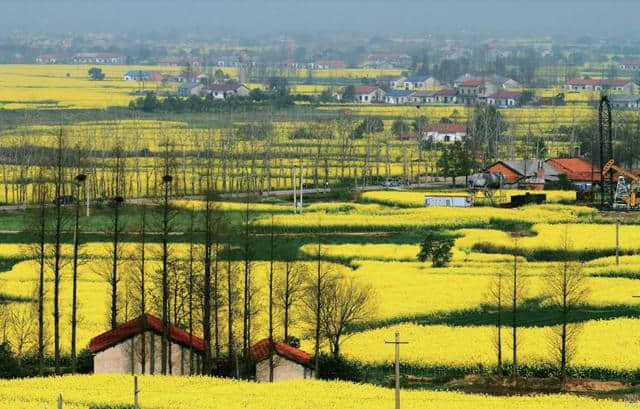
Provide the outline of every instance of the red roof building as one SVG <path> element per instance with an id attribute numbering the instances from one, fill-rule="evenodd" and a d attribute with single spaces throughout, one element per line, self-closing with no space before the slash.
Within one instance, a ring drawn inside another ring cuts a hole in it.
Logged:
<path id="1" fill-rule="evenodd" d="M 466 133 L 468 127 L 464 124 L 448 123 L 435 123 L 437 124 L 432 124 L 428 126 L 426 130 L 429 132 L 448 133 Z"/>
<path id="2" fill-rule="evenodd" d="M 162 320 L 150 314 L 146 314 L 129 321 L 115 328 L 95 337 L 90 341 L 89 348 L 92 353 L 96 354 L 132 338 L 142 332 L 149 331 L 162 335 L 164 327 Z M 204 352 L 205 348 L 205 342 L 200 338 L 192 335 L 177 326 L 169 324 L 169 340 L 174 343 L 182 345 L 188 348 L 192 348 L 197 351 Z"/>
<path id="3" fill-rule="evenodd" d="M 484 84 L 484 82 L 483 80 L 471 79 L 469 80 L 467 80 L 461 83 L 460 86 L 465 87 L 476 87 L 480 86 Z"/>
<path id="4" fill-rule="evenodd" d="M 257 382 L 267 382 L 271 381 L 271 369 L 270 365 L 273 364 L 273 380 L 309 379 L 314 377 L 314 374 L 311 355 L 299 349 L 282 342 L 276 341 L 272 343 L 267 339 L 263 339 L 250 348 L 249 355 L 255 364 L 256 378 Z"/>
<path id="5" fill-rule="evenodd" d="M 546 163 L 552 166 L 560 173 L 566 175 L 567 179 L 573 182 L 581 182 L 600 181 L 601 176 L 599 167 L 581 158 L 555 158 L 546 160 Z"/>
<path id="6" fill-rule="evenodd" d="M 289 360 L 310 368 L 312 367 L 312 356 L 309 354 L 299 349 L 279 341 L 274 341 L 272 347 L 270 347 L 269 339 L 264 339 L 250 347 L 249 355 L 254 362 L 259 362 L 269 358 L 273 347 L 273 353 Z"/>
<path id="7" fill-rule="evenodd" d="M 611 89 L 623 91 L 636 91 L 638 88 L 637 84 L 630 80 L 620 79 L 576 79 L 568 81 L 565 85 L 565 87 L 571 90 L 596 90 Z"/>
<path id="8" fill-rule="evenodd" d="M 148 314 L 136 318 L 93 338 L 90 342 L 89 348 L 93 354 L 94 374 L 134 374 L 138 373 L 159 374 L 162 369 L 162 336 L 165 326 L 161 319 Z M 167 374 L 178 375 L 191 375 L 201 373 L 202 361 L 205 351 L 205 343 L 201 338 L 197 337 L 174 325 L 169 324 L 166 328 L 168 332 L 168 347 Z"/>

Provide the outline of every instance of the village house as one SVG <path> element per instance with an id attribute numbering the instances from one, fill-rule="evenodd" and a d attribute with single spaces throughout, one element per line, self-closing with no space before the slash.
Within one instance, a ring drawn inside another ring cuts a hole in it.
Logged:
<path id="1" fill-rule="evenodd" d="M 574 91 L 586 90 L 590 91 L 609 90 L 632 92 L 638 91 L 638 85 L 633 82 L 634 81 L 623 79 L 575 79 L 569 81 L 565 84 L 565 88 Z"/>
<path id="2" fill-rule="evenodd" d="M 269 358 L 273 355 L 273 381 L 280 381 L 298 379 L 310 379 L 314 378 L 314 373 L 311 355 L 301 350 L 279 341 L 270 342 L 269 339 L 265 339 L 253 345 L 250 349 L 249 354 L 256 367 L 256 381 L 261 382 L 270 382 L 270 362 Z"/>
<path id="3" fill-rule="evenodd" d="M 495 74 L 491 74 L 486 76 L 478 76 L 467 73 L 459 77 L 454 80 L 454 87 L 457 88 L 466 81 L 473 80 L 480 81 L 484 81 L 491 93 L 492 88 L 496 90 L 492 92 L 497 92 L 498 89 L 513 89 L 522 88 L 520 83 L 510 78 Z"/>
<path id="4" fill-rule="evenodd" d="M 72 60 L 74 64 L 99 64 L 116 65 L 120 65 L 125 64 L 126 57 L 120 54 L 108 53 L 78 53 L 73 56 Z"/>
<path id="5" fill-rule="evenodd" d="M 628 59 L 624 59 L 620 61 L 619 65 L 620 69 L 625 70 L 640 70 L 640 59 L 636 58 L 630 58 Z"/>
<path id="6" fill-rule="evenodd" d="M 640 95 L 617 94 L 613 94 L 608 97 L 612 107 L 612 108 L 626 110 L 635 110 L 640 109 Z"/>
<path id="7" fill-rule="evenodd" d="M 151 71 L 139 70 L 131 70 L 126 73 L 123 77 L 124 82 L 125 81 L 148 81 L 151 74 Z"/>
<path id="8" fill-rule="evenodd" d="M 427 126 L 422 135 L 422 140 L 430 140 L 434 142 L 449 142 L 462 141 L 467 134 L 467 127 L 465 124 L 445 123 L 435 123 Z"/>
<path id="9" fill-rule="evenodd" d="M 355 86 L 355 101 L 360 103 L 383 102 L 385 93 L 380 87 L 376 86 Z M 338 92 L 336 98 L 340 101 L 347 87 L 342 87 Z"/>
<path id="10" fill-rule="evenodd" d="M 158 65 L 167 66 L 176 66 L 183 65 L 182 62 L 183 62 L 181 57 L 175 56 L 168 56 L 157 59 L 157 63 Z"/>
<path id="11" fill-rule="evenodd" d="M 521 182 L 525 182 L 531 185 L 536 185 L 542 180 L 545 182 L 557 182 L 559 179 L 560 172 L 554 168 L 551 164 L 543 163 L 541 172 L 538 168 L 541 161 L 535 160 L 501 160 L 488 167 L 486 171 L 492 173 L 500 173 L 504 176 L 506 185 L 515 185 Z"/>
<path id="12" fill-rule="evenodd" d="M 94 360 L 94 374 L 137 374 L 142 373 L 142 352 L 144 344 L 145 355 L 144 372 L 150 374 L 160 374 L 162 362 L 161 353 L 161 345 L 162 335 L 165 328 L 162 320 L 149 314 L 145 314 L 93 338 L 90 342 L 89 348 L 93 354 Z M 170 359 L 168 372 L 173 375 L 199 374 L 205 349 L 205 342 L 200 338 L 192 335 L 174 325 L 168 325 L 169 354 Z M 191 357 L 195 365 L 190 368 Z"/>
<path id="13" fill-rule="evenodd" d="M 458 85 L 457 89 L 459 97 L 457 101 L 467 104 L 475 104 L 480 98 L 484 98 L 488 95 L 495 94 L 497 91 L 497 87 L 493 83 L 483 80 L 475 79 L 471 79 L 463 82 Z"/>
<path id="14" fill-rule="evenodd" d="M 390 88 L 398 88 L 403 87 L 406 77 L 402 76 L 387 75 L 378 77 L 376 81 L 379 86 Z"/>
<path id="15" fill-rule="evenodd" d="M 410 96 L 412 95 L 412 91 L 406 90 L 392 90 L 385 93 L 384 98 L 384 103 L 395 104 L 405 104 L 410 102 Z"/>
<path id="16" fill-rule="evenodd" d="M 395 52 L 378 52 L 369 54 L 365 58 L 364 65 L 365 67 L 382 68 L 390 69 L 395 68 L 406 68 L 410 66 L 412 59 L 408 54 Z"/>
<path id="17" fill-rule="evenodd" d="M 404 81 L 404 88 L 408 90 L 413 89 L 434 87 L 439 86 L 440 82 L 434 77 L 430 76 L 413 76 L 411 77 L 407 77 Z"/>
<path id="18" fill-rule="evenodd" d="M 502 91 L 495 94 L 489 95 L 486 99 L 487 104 L 500 107 L 513 107 L 518 106 L 522 92 L 516 91 Z"/>
<path id="19" fill-rule="evenodd" d="M 328 69 L 343 69 L 347 67 L 344 62 L 340 60 L 318 60 L 309 64 L 308 68 L 311 69 L 323 70 Z"/>
<path id="20" fill-rule="evenodd" d="M 287 59 L 282 62 L 283 67 L 293 69 L 298 69 L 303 68 L 307 65 L 306 64 L 301 62 L 298 62 L 292 59 Z"/>
<path id="21" fill-rule="evenodd" d="M 574 158 L 555 158 L 549 159 L 545 162 L 554 168 L 557 172 L 566 176 L 567 180 L 571 182 L 581 190 L 587 190 L 591 188 L 592 182 L 599 183 L 601 176 L 599 167 L 582 158 L 576 157 Z"/>
<path id="22" fill-rule="evenodd" d="M 204 84 L 197 82 L 187 82 L 178 88 L 177 92 L 177 96 L 179 97 L 200 96 L 204 89 Z"/>
<path id="23" fill-rule="evenodd" d="M 435 100 L 437 103 L 448 104 L 453 104 L 457 103 L 458 99 L 458 94 L 456 90 L 452 89 L 445 89 L 436 91 L 435 96 Z"/>
<path id="24" fill-rule="evenodd" d="M 217 83 L 211 84 L 207 87 L 206 92 L 212 95 L 216 99 L 226 99 L 235 96 L 248 96 L 251 90 L 243 84 L 238 83 L 234 82 L 228 82 L 226 83 Z"/>
<path id="25" fill-rule="evenodd" d="M 409 95 L 409 102 L 419 104 L 422 103 L 436 103 L 436 91 L 419 91 L 415 91 Z"/>
<path id="26" fill-rule="evenodd" d="M 43 55 L 38 55 L 35 60 L 36 64 L 54 64 L 58 63 L 61 59 L 57 56 L 48 54 L 41 54 Z"/>

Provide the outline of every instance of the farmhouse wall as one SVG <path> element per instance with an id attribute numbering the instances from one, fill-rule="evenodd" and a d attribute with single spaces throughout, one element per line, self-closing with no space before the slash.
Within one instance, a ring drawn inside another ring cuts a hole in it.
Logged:
<path id="1" fill-rule="evenodd" d="M 94 373 L 99 374 L 111 374 L 132 373 L 132 359 L 135 363 L 134 373 L 142 373 L 141 355 L 142 351 L 142 333 L 94 355 Z M 148 330 L 145 334 L 146 353 L 145 372 L 150 375 L 152 366 L 150 361 L 154 360 L 154 368 L 153 373 L 157 374 L 161 373 L 162 368 L 161 353 L 161 336 Z M 189 348 L 183 346 L 169 341 L 171 352 L 171 358 L 170 367 L 172 375 L 189 375 L 189 360 L 190 352 Z M 199 354 L 194 353 L 194 370 L 200 366 L 201 358 Z"/>
<path id="2" fill-rule="evenodd" d="M 505 177 L 505 183 L 510 184 L 515 183 L 522 175 L 514 171 L 508 167 L 501 163 L 496 163 L 488 169 L 489 172 L 494 173 L 502 173 Z"/>
<path id="3" fill-rule="evenodd" d="M 278 381 L 296 379 L 305 379 L 313 377 L 313 371 L 295 362 L 277 355 L 273 356 L 274 366 L 274 381 Z M 269 358 L 256 363 L 256 380 L 259 382 L 269 382 Z"/>

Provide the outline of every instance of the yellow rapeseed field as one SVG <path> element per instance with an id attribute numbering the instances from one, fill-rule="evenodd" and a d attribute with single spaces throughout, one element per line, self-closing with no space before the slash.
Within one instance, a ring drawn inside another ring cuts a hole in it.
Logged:
<path id="1" fill-rule="evenodd" d="M 495 326 L 469 326 L 461 327 L 442 325 L 427 325 L 403 324 L 358 333 L 347 339 L 341 348 L 346 357 L 362 362 L 373 364 L 392 364 L 394 357 L 394 350 L 380 341 L 393 338 L 393 334 L 398 331 L 409 344 L 403 345 L 402 354 L 404 362 L 416 365 L 434 365 L 471 367 L 479 365 L 488 366 L 495 365 L 496 357 L 494 346 Z M 620 319 L 588 321 L 581 325 L 581 331 L 576 341 L 576 354 L 570 365 L 577 367 L 595 367 L 626 371 L 636 370 L 640 365 L 640 340 L 637 335 L 640 328 L 640 319 Z M 550 327 L 537 327 L 535 328 L 520 328 L 518 345 L 519 359 L 521 363 L 533 366 L 553 363 L 554 359 L 549 344 L 551 333 Z M 503 347 L 505 351 L 511 351 L 510 331 L 509 327 L 503 327 Z M 505 363 L 510 362 L 510 353 L 505 353 Z"/>
<path id="2" fill-rule="evenodd" d="M 428 195 L 469 195 L 466 191 L 453 192 L 419 191 L 402 191 L 388 190 L 386 191 L 374 191 L 364 192 L 362 195 L 363 200 L 368 201 L 385 204 L 409 207 L 424 207 L 424 197 Z M 502 194 L 504 201 L 509 201 L 512 195 L 520 195 L 528 193 L 542 193 L 547 194 L 547 203 L 567 203 L 576 201 L 576 195 L 575 191 L 551 191 L 537 192 L 521 190 L 503 190 Z"/>
<path id="3" fill-rule="evenodd" d="M 392 389 L 344 382 L 331 382 L 304 380 L 262 384 L 224 379 L 197 377 L 140 376 L 139 381 L 141 407 L 148 409 L 207 409 L 214 408 L 237 409 L 350 409 L 363 408 L 380 409 L 393 407 L 394 397 Z M 45 407 L 54 408 L 59 392 L 70 408 L 87 409 L 92 404 L 107 405 L 119 405 L 132 404 L 133 379 L 129 375 L 101 375 L 96 376 L 67 376 L 59 378 L 35 378 L 0 382 L 0 399 L 6 409 L 41 409 Z M 629 408 L 627 403 L 561 394 L 533 396 L 500 397 L 449 392 L 408 391 L 402 391 L 402 406 L 411 409 L 421 409 L 425 407 L 436 407 L 446 409 L 536 409 L 540 408 L 559 409 L 606 409 Z"/>

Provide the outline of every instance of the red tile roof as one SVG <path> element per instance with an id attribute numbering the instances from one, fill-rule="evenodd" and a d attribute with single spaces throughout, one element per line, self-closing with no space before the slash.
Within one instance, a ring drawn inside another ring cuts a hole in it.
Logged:
<path id="1" fill-rule="evenodd" d="M 452 133 L 465 132 L 467 131 L 467 127 L 465 124 L 447 123 L 438 123 L 427 126 L 427 131 L 431 132 L 444 133 Z"/>
<path id="2" fill-rule="evenodd" d="M 145 331 L 152 331 L 162 335 L 164 327 L 162 320 L 149 314 L 146 314 L 141 316 L 93 338 L 90 342 L 89 348 L 94 354 L 114 346 L 139 334 Z M 188 347 L 192 346 L 195 350 L 203 352 L 205 348 L 205 343 L 201 338 L 191 335 L 186 331 L 176 326 L 169 324 L 169 339 L 173 342 Z"/>
<path id="3" fill-rule="evenodd" d="M 600 179 L 600 171 L 598 166 L 593 165 L 589 162 L 581 158 L 554 158 L 552 159 L 548 159 L 546 162 L 555 168 L 558 172 L 566 175 L 569 180 L 574 181 L 592 181 L 590 180 L 599 181 Z"/>
<path id="4" fill-rule="evenodd" d="M 460 84 L 460 86 L 467 87 L 475 87 L 480 86 L 484 84 L 484 81 L 482 80 L 470 79 L 471 80 L 467 80 Z"/>
<path id="5" fill-rule="evenodd" d="M 252 360 L 256 362 L 259 362 L 269 358 L 272 347 L 274 352 L 274 353 L 278 355 L 307 367 L 311 367 L 312 363 L 312 356 L 309 354 L 301 350 L 279 341 L 274 341 L 271 349 L 269 339 L 263 339 L 251 347 L 249 353 Z"/>
<path id="6" fill-rule="evenodd" d="M 487 98 L 498 99 L 517 99 L 523 93 L 519 91 L 503 91 L 492 95 Z"/>
<path id="7" fill-rule="evenodd" d="M 379 89 L 379 87 L 377 86 L 355 86 L 355 94 L 357 95 L 366 94 L 370 94 Z M 344 86 L 340 88 L 338 92 L 339 94 L 343 94 L 347 88 L 348 87 Z"/>
<path id="8" fill-rule="evenodd" d="M 444 89 L 436 91 L 435 95 L 438 96 L 457 96 L 457 94 L 456 90 L 450 89 Z"/>

